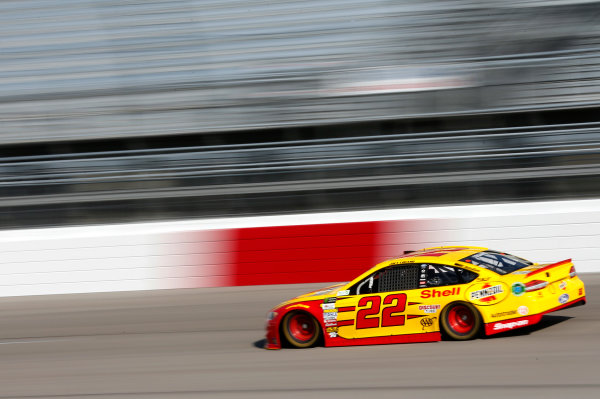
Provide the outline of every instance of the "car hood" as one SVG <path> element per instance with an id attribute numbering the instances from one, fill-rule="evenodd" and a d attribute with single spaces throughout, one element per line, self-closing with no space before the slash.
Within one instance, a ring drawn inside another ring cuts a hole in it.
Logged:
<path id="1" fill-rule="evenodd" d="M 339 283 L 337 284 L 328 286 L 321 289 L 317 290 L 304 294 L 301 295 L 293 299 L 300 299 L 298 298 L 307 299 L 310 297 L 327 296 L 336 295 L 338 290 L 342 287 L 348 283 Z M 311 300 L 314 298 L 310 298 Z M 315 298 L 313 299 L 317 299 L 319 298 Z"/>
<path id="2" fill-rule="evenodd" d="M 274 308 L 273 309 L 275 310 L 282 307 L 288 306 L 288 305 L 304 301 L 322 300 L 323 298 L 332 296 L 336 296 L 339 289 L 343 287 L 346 283 L 338 283 L 333 285 L 332 285 L 300 295 L 296 297 L 281 303 Z"/>

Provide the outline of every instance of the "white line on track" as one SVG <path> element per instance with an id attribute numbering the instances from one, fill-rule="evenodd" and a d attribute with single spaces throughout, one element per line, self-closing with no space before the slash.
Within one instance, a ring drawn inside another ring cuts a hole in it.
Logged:
<path id="1" fill-rule="evenodd" d="M 39 339 L 25 340 L 5 341 L 0 341 L 0 345 L 18 344 L 37 343 L 50 342 L 59 341 L 63 341 L 67 339 L 63 338 L 57 338 L 55 339 Z"/>

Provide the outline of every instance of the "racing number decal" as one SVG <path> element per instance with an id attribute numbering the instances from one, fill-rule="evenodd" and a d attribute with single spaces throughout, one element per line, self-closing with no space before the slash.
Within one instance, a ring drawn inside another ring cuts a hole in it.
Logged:
<path id="1" fill-rule="evenodd" d="M 381 317 L 381 327 L 400 326 L 405 324 L 405 315 L 395 315 L 395 313 L 404 312 L 407 300 L 407 295 L 403 293 L 401 294 L 393 294 L 386 296 L 383 302 L 386 305 L 393 305 L 384 308 Z M 381 296 L 370 296 L 361 298 L 358 303 L 359 307 L 371 305 L 365 309 L 361 309 L 357 312 L 356 321 L 356 329 L 376 328 L 379 327 L 379 319 L 378 315 L 381 307 Z"/>
<path id="2" fill-rule="evenodd" d="M 379 318 L 375 315 L 379 314 L 381 302 L 381 297 L 377 296 L 373 296 L 369 297 L 364 297 L 359 300 L 358 307 L 365 306 L 370 302 L 371 306 L 367 308 L 359 310 L 357 313 L 356 325 L 356 329 L 375 328 L 379 327 Z"/>
<path id="3" fill-rule="evenodd" d="M 386 296 L 384 300 L 384 304 L 391 304 L 395 301 L 396 305 L 385 308 L 382 313 L 381 327 L 397 326 L 401 326 L 405 324 L 405 315 L 394 315 L 394 313 L 404 312 L 406 307 L 407 295 L 403 293 L 404 294 L 393 294 Z"/>

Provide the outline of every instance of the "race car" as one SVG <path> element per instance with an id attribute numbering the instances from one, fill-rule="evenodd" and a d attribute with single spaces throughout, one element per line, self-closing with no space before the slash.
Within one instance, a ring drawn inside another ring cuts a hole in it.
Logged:
<path id="1" fill-rule="evenodd" d="M 337 284 L 286 301 L 271 310 L 267 316 L 265 349 L 279 349 L 283 346 L 303 348 L 321 344 L 325 346 L 339 346 L 438 341 L 444 337 L 456 340 L 470 340 L 482 334 L 490 335 L 537 324 L 544 314 L 568 307 L 585 304 L 585 285 L 578 276 L 571 259 L 549 264 L 537 264 L 509 254 L 485 248 L 466 247 L 438 247 L 409 252 L 397 258 L 378 264 L 348 283 Z"/>

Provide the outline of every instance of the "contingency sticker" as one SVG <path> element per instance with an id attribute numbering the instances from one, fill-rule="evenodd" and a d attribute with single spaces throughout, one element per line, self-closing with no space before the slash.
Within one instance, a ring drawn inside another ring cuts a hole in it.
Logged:
<path id="1" fill-rule="evenodd" d="M 522 296 L 525 292 L 525 284 L 524 284 L 520 282 L 516 282 L 512 284 L 511 290 L 513 295 L 518 296 Z"/>

